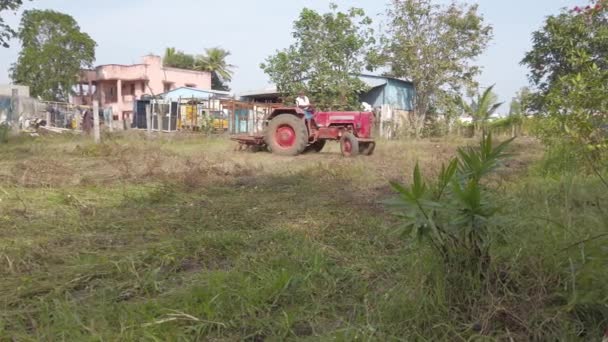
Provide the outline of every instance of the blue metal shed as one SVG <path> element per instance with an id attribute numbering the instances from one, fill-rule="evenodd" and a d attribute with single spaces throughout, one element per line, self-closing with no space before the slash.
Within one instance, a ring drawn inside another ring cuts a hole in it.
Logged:
<path id="1" fill-rule="evenodd" d="M 394 109 L 413 111 L 414 106 L 413 104 L 415 93 L 415 88 L 412 82 L 406 81 L 400 79 L 382 76 L 368 75 L 358 75 L 359 78 L 368 85 L 371 89 L 360 96 L 361 100 L 368 103 L 373 107 L 379 107 L 383 105 L 389 105 Z"/>
<path id="2" fill-rule="evenodd" d="M 226 97 L 224 98 L 230 97 L 231 94 L 229 92 L 213 90 L 206 90 L 194 88 L 186 87 L 181 87 L 172 90 L 166 93 L 159 95 L 164 99 L 172 101 L 178 101 L 180 98 L 185 99 L 189 98 L 204 99 L 208 99 L 212 97 Z"/>

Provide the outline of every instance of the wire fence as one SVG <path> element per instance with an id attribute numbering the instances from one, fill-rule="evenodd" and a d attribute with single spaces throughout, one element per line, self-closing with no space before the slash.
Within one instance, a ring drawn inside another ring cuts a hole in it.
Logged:
<path id="1" fill-rule="evenodd" d="M 91 107 L 60 102 L 56 102 L 42 101 L 27 97 L 22 97 L 6 96 L 0 95 L 0 124 L 7 125 L 14 129 L 25 129 L 29 128 L 32 122 L 40 122 L 43 126 L 70 129 L 81 129 L 83 113 L 87 110 L 91 110 Z"/>

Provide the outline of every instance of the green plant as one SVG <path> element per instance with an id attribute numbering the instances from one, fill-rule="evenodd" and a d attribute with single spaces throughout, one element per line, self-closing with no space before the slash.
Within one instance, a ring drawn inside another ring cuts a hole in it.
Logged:
<path id="1" fill-rule="evenodd" d="M 96 43 L 87 33 L 83 32 L 74 18 L 70 15 L 50 10 L 25 10 L 22 17 L 18 36 L 22 46 L 17 62 L 13 64 L 10 70 L 11 77 L 15 84 L 29 85 L 32 97 L 40 97 L 45 100 L 56 101 L 67 101 L 78 78 L 82 68 L 90 68 L 95 60 L 95 51 Z"/>
<path id="2" fill-rule="evenodd" d="M 477 88 L 476 75 L 480 74 L 480 68 L 475 62 L 476 58 L 483 53 L 492 37 L 492 27 L 486 23 L 477 6 L 452 2 L 447 5 L 439 5 L 436 1 L 426 0 L 391 0 L 387 12 L 387 37 L 383 39 L 381 59 L 390 70 L 389 75 L 410 80 L 416 85 L 414 105 L 416 115 L 413 121 L 415 135 L 419 138 L 428 116 L 434 116 L 433 107 L 445 114 L 454 109 L 453 99 L 457 94 Z"/>
<path id="3" fill-rule="evenodd" d="M 475 128 L 474 135 L 478 130 L 483 130 L 483 134 L 487 134 L 488 122 L 490 118 L 503 103 L 497 103 L 497 95 L 493 93 L 494 84 L 489 87 L 481 94 L 469 104 L 468 104 L 461 99 L 460 103 L 465 113 L 471 116 L 473 120 L 473 124 Z"/>
<path id="4" fill-rule="evenodd" d="M 368 57 L 375 41 L 370 19 L 361 8 L 352 8 L 344 12 L 338 10 L 337 4 L 330 4 L 331 13 L 320 13 L 311 9 L 303 9 L 294 24 L 293 36 L 295 40 L 294 44 L 269 57 L 260 66 L 273 82 L 277 85 L 278 89 L 285 97 L 285 102 L 292 102 L 300 91 L 306 90 L 315 106 L 320 109 L 353 109 L 361 107 L 358 95 L 368 87 L 355 75 L 359 74 L 369 61 Z"/>
<path id="5" fill-rule="evenodd" d="M 394 182 L 390 184 L 400 194 L 395 204 L 404 205 L 404 209 L 400 214 L 413 238 L 422 241 L 426 241 L 441 258 L 449 270 L 483 276 L 488 270 L 491 262 L 490 249 L 494 234 L 500 231 L 493 220 L 497 207 L 489 201 L 486 187 L 482 181 L 489 174 L 497 168 L 501 159 L 506 156 L 505 150 L 513 138 L 494 146 L 491 133 L 482 138 L 478 148 L 466 147 L 458 149 L 458 156 L 442 167 L 436 180 L 431 183 L 425 181 L 417 164 L 414 170 L 412 184 L 407 186 Z"/>
<path id="6" fill-rule="evenodd" d="M 529 99 L 529 107 L 545 120 L 537 128 L 537 133 L 546 145 L 562 144 L 567 140 L 567 144 L 585 146 L 575 153 L 596 164 L 608 149 L 608 139 L 602 127 L 608 121 L 608 100 L 606 96 L 608 80 L 608 64 L 604 58 L 608 44 L 608 2 L 604 0 L 597 0 L 595 6 L 589 6 L 585 9 L 577 7 L 571 11 L 565 11 L 558 15 L 548 17 L 544 27 L 533 34 L 533 47 L 521 62 L 530 69 L 530 79 L 535 88 Z"/>
<path id="7" fill-rule="evenodd" d="M 0 143 L 7 143 L 8 141 L 8 136 L 10 132 L 10 127 L 8 124 L 4 123 L 0 123 Z"/>

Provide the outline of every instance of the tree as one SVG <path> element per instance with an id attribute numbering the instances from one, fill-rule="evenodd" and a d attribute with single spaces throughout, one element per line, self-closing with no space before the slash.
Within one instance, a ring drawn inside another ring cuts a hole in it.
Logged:
<path id="1" fill-rule="evenodd" d="M 387 15 L 389 20 L 388 37 L 383 38 L 382 59 L 390 67 L 389 76 L 408 79 L 414 83 L 416 88 L 415 105 L 415 119 L 412 124 L 418 137 L 433 106 L 439 107 L 438 99 L 452 98 L 466 91 L 471 92 L 477 85 L 474 79 L 480 72 L 480 68 L 472 63 L 484 51 L 492 36 L 492 27 L 484 23 L 483 17 L 478 13 L 478 5 L 458 5 L 452 2 L 449 6 L 434 5 L 431 0 L 392 0 Z"/>
<path id="2" fill-rule="evenodd" d="M 518 136 L 518 131 L 521 131 L 521 127 L 524 120 L 524 116 L 527 116 L 528 112 L 530 95 L 530 91 L 528 87 L 522 87 L 516 94 L 512 99 L 510 104 L 508 117 L 503 120 L 503 126 L 511 128 L 511 133 L 512 137 Z"/>
<path id="3" fill-rule="evenodd" d="M 227 58 L 232 54 L 227 50 L 218 47 L 214 48 L 205 49 L 205 54 L 197 57 L 194 64 L 194 68 L 198 70 L 211 72 L 212 76 L 212 89 L 229 91 L 230 89 L 227 85 L 232 79 L 234 65 L 228 64 Z"/>
<path id="4" fill-rule="evenodd" d="M 521 116 L 526 115 L 528 110 L 530 98 L 531 93 L 529 87 L 522 87 L 516 94 L 512 99 L 510 104 L 509 115 L 512 116 Z"/>
<path id="5" fill-rule="evenodd" d="M 11 69 L 11 77 L 15 83 L 29 85 L 32 96 L 39 96 L 45 100 L 60 101 L 67 101 L 73 87 L 77 82 L 81 68 L 90 68 L 95 59 L 95 51 L 96 43 L 88 34 L 81 32 L 77 22 L 69 15 L 49 10 L 27 10 L 23 15 L 18 36 L 23 46 L 18 59 Z"/>
<path id="6" fill-rule="evenodd" d="M 165 53 L 163 60 L 163 65 L 167 67 L 171 67 L 192 70 L 195 64 L 195 59 L 193 56 L 177 50 L 171 47 L 172 48 L 166 48 Z"/>
<path id="7" fill-rule="evenodd" d="M 10 47 L 8 43 L 10 39 L 14 37 L 16 33 L 9 25 L 5 23 L 2 17 L 0 17 L 0 46 L 6 48 Z M 8 10 L 11 11 L 15 11 L 23 4 L 23 0 L 0 0 L 0 15 L 4 11 Z"/>
<path id="8" fill-rule="evenodd" d="M 533 47 L 525 56 L 522 63 L 530 69 L 529 78 L 535 89 L 531 96 L 531 107 L 539 116 L 546 119 L 539 132 L 546 143 L 562 143 L 569 139 L 572 145 L 585 146 L 594 151 L 607 143 L 602 127 L 608 119 L 608 58 L 608 0 L 595 0 L 592 5 L 584 8 L 578 7 L 555 16 L 548 17 L 543 28 L 533 34 Z"/>
<path id="9" fill-rule="evenodd" d="M 360 73 L 368 61 L 367 56 L 371 47 L 375 42 L 371 25 L 371 19 L 367 17 L 362 9 L 352 8 L 345 12 L 339 11 L 335 4 L 330 4 L 331 12 L 322 14 L 306 8 L 301 11 L 299 18 L 294 24 L 293 31 L 294 43 L 287 48 L 267 58 L 261 67 L 283 95 L 286 102 L 292 102 L 298 91 L 305 91 L 318 109 L 360 109 L 358 96 L 367 86 L 355 75 Z"/>
<path id="10" fill-rule="evenodd" d="M 481 94 L 469 104 L 461 101 L 464 112 L 471 116 L 475 127 L 475 131 L 483 130 L 484 134 L 486 133 L 487 125 L 490 118 L 503 103 L 497 102 L 497 95 L 493 91 L 494 85 L 489 87 Z"/>

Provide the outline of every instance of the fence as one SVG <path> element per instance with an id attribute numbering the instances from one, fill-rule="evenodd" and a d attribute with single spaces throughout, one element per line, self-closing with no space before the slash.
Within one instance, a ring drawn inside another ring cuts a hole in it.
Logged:
<path id="1" fill-rule="evenodd" d="M 77 106 L 67 103 L 41 101 L 27 97 L 0 96 L 0 123 L 8 124 L 14 129 L 25 129 L 29 127 L 29 123 L 36 119 L 43 121 L 46 126 L 61 128 L 76 129 L 80 128 L 82 117 L 84 110 L 91 110 L 91 108 L 86 106 Z"/>
<path id="2" fill-rule="evenodd" d="M 40 119 L 44 119 L 45 115 L 44 105 L 38 100 L 26 97 L 0 96 L 0 123 L 4 123 L 15 128 L 21 127 L 26 120 Z"/>

